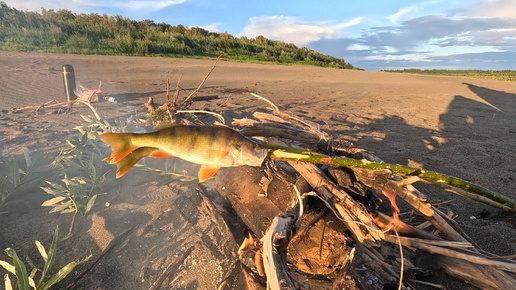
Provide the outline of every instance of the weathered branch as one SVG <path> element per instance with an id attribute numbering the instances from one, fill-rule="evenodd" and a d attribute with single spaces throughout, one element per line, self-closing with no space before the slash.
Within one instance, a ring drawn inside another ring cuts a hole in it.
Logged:
<path id="1" fill-rule="evenodd" d="M 338 166 L 355 167 L 376 170 L 381 170 L 388 169 L 394 173 L 406 176 L 417 176 L 421 178 L 421 181 L 429 180 L 450 185 L 448 189 L 450 192 L 455 188 L 459 188 L 484 197 L 490 200 L 489 205 L 497 207 L 506 210 L 516 211 L 516 202 L 481 186 L 455 177 L 431 171 L 404 166 L 385 163 L 372 162 L 367 160 L 360 160 L 342 157 L 333 157 L 305 150 L 274 145 L 264 144 L 263 147 L 274 150 L 268 154 L 268 158 L 277 160 L 294 161 L 301 161 L 305 162 Z M 477 199 L 477 201 L 483 202 L 483 199 Z"/>
<path id="2" fill-rule="evenodd" d="M 263 238 L 261 239 L 263 243 L 263 254 L 262 254 L 265 271 L 267 278 L 268 289 L 295 289 L 295 286 L 289 276 L 286 264 L 286 249 L 291 238 L 294 227 L 297 217 L 292 211 L 287 211 L 287 212 L 275 218 Z"/>

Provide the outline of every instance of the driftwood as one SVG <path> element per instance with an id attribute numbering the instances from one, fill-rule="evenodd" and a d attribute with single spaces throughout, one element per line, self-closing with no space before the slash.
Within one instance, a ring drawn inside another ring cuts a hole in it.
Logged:
<path id="1" fill-rule="evenodd" d="M 210 114 L 216 116 L 223 125 L 225 121 L 223 117 L 219 114 L 210 111 L 194 110 L 188 110 L 194 102 L 201 101 L 206 101 L 218 99 L 218 95 L 194 96 L 194 95 L 201 90 L 207 79 L 213 71 L 221 57 L 220 55 L 215 61 L 212 67 L 195 90 L 191 92 L 188 96 L 181 101 L 179 101 L 180 86 L 181 76 L 179 77 L 172 100 L 170 97 L 170 87 L 171 81 L 167 78 L 167 84 L 166 95 L 167 101 L 156 109 L 154 102 L 154 100 L 150 97 L 147 103 L 144 104 L 150 114 L 158 110 L 168 113 L 169 121 L 175 123 L 179 123 L 178 114 L 182 114 L 186 113 L 191 114 Z"/>
<path id="2" fill-rule="evenodd" d="M 267 276 L 267 281 L 269 289 L 295 289 L 294 284 L 288 274 L 286 262 L 286 249 L 295 228 L 294 225 L 298 217 L 294 211 L 288 211 L 274 219 L 269 229 L 262 239 L 263 243 L 263 260 L 265 272 Z"/>
<path id="3" fill-rule="evenodd" d="M 447 273 L 468 283 L 484 289 L 509 289 L 515 285 L 516 262 L 489 254 L 479 249 L 451 218 L 429 203 L 427 197 L 411 184 L 421 180 L 417 177 L 404 178 L 387 169 L 380 170 L 350 167 L 342 171 L 340 168 L 329 168 L 334 180 L 330 179 L 319 167 L 310 163 L 292 161 L 296 158 L 284 158 L 311 186 L 319 197 L 349 229 L 356 241 L 356 253 L 364 263 L 378 275 L 384 284 L 396 284 L 408 286 L 402 279 L 403 270 L 395 269 L 376 249 L 390 245 L 399 245 L 402 251 L 420 251 L 435 255 L 441 268 Z M 335 139 L 314 126 L 280 111 L 278 107 L 269 102 L 273 114 L 257 113 L 253 116 L 259 120 L 246 119 L 234 120 L 233 125 L 243 126 L 241 133 L 248 136 L 280 137 L 282 141 L 307 147 L 334 152 L 347 156 L 379 162 L 379 158 L 363 150 L 357 149 L 347 142 L 336 150 Z M 375 213 L 375 208 L 369 208 L 355 199 L 351 195 L 365 196 L 370 191 L 393 193 L 404 200 L 420 216 L 427 220 L 416 227 L 405 225 L 382 213 Z M 283 259 L 273 257 L 281 253 L 276 248 L 268 246 L 263 248 L 264 260 L 267 259 L 265 270 L 267 274 L 268 284 L 273 289 L 279 289 L 284 286 L 293 288 L 295 284 L 290 284 L 285 264 L 278 265 Z M 284 238 L 294 231 L 294 218 L 286 212 L 275 219 L 264 239 L 273 244 L 279 241 L 285 242 Z M 440 235 L 423 230 L 431 225 Z M 398 236 L 398 231 L 407 231 L 403 236 Z M 432 284 L 422 281 L 416 283 Z M 401 268 L 404 260 L 402 255 Z"/>
<path id="4" fill-rule="evenodd" d="M 379 158 L 369 153 L 364 150 L 352 147 L 350 143 L 340 139 L 335 139 L 323 132 L 319 132 L 312 129 L 308 131 L 302 127 L 292 124 L 280 117 L 276 116 L 277 112 L 273 111 L 274 115 L 257 112 L 252 115 L 264 121 L 273 121 L 271 122 L 262 122 L 250 119 L 235 119 L 231 125 L 244 127 L 240 131 L 242 134 L 250 136 L 277 137 L 284 138 L 295 141 L 302 142 L 309 145 L 340 152 L 349 157 L 359 159 L 365 159 L 371 161 L 378 162 L 382 161 Z"/>
<path id="5" fill-rule="evenodd" d="M 75 104 L 83 104 L 89 107 L 94 114 L 98 121 L 99 120 L 101 119 L 99 115 L 95 109 L 90 103 L 90 102 L 79 99 L 76 100 L 68 102 L 58 102 L 57 100 L 53 100 L 46 103 L 42 105 L 36 106 L 28 106 L 20 108 L 16 108 L 11 111 L 16 112 L 17 112 L 29 110 L 35 110 L 36 114 L 40 109 L 49 108 L 62 107 L 66 107 L 70 108 Z"/>

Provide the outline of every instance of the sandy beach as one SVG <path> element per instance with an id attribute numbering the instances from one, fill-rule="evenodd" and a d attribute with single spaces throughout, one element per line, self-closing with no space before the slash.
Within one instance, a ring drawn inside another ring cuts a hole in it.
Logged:
<path id="1" fill-rule="evenodd" d="M 516 200 L 516 82 L 509 82 L 457 77 L 412 75 L 382 72 L 343 70 L 303 66 L 285 66 L 219 61 L 198 95 L 219 95 L 219 100 L 195 103 L 193 108 L 215 110 L 224 116 L 229 126 L 233 118 L 249 117 L 256 110 L 264 110 L 266 104 L 249 95 L 255 93 L 269 99 L 281 108 L 317 125 L 324 131 L 352 142 L 355 146 L 373 153 L 386 162 L 433 170 L 473 182 Z M 166 82 L 169 77 L 174 87 L 179 78 L 181 88 L 189 92 L 196 88 L 213 64 L 213 60 L 29 53 L 0 51 L 0 149 L 11 154 L 40 151 L 50 159 L 66 144 L 65 139 L 79 135 L 73 128 L 81 123 L 80 114 L 91 115 L 91 111 L 85 106 L 73 108 L 70 114 L 53 110 L 11 112 L 13 108 L 41 105 L 54 99 L 65 101 L 61 68 L 65 64 L 73 65 L 77 84 L 96 89 L 101 81 L 103 94 L 116 98 L 117 103 L 100 102 L 94 105 L 100 115 L 111 117 L 133 114 L 145 115 L 143 104 L 151 96 L 158 105 L 166 101 Z M 131 289 L 148 289 L 147 271 L 158 271 L 149 266 L 162 263 L 157 252 L 152 256 L 145 256 L 159 244 L 160 231 L 169 231 L 194 238 L 199 230 L 181 225 L 184 218 L 173 209 L 181 204 L 180 192 L 189 189 L 152 186 L 144 192 L 137 188 L 123 190 L 125 197 L 109 208 L 100 207 L 90 215 L 78 218 L 76 230 L 78 237 L 62 242 L 62 251 L 72 253 L 83 252 L 91 248 L 97 254 L 106 248 L 113 239 L 130 229 L 140 238 L 117 247 L 112 254 L 113 260 L 95 268 L 83 278 L 83 285 L 95 285 L 91 289 L 128 289 L 128 285 L 139 285 Z M 445 206 L 455 214 L 455 219 L 468 235 L 484 250 L 500 255 L 516 254 L 516 220 L 515 216 L 473 201 L 423 185 L 416 185 L 436 202 L 448 202 Z M 11 247 L 22 253 L 34 252 L 34 238 L 48 244 L 57 223 L 65 232 L 70 219 L 63 215 L 47 214 L 48 209 L 37 209 L 27 212 L 0 215 L 0 249 Z M 196 247 L 186 266 L 191 268 L 179 289 L 217 289 L 218 284 L 211 285 L 198 277 L 205 275 L 222 277 L 226 265 L 209 261 L 213 258 Z M 167 250 L 173 251 L 185 244 L 178 243 L 167 245 Z M 196 267 L 197 263 L 206 265 L 203 269 Z M 130 180 L 121 180 L 128 186 Z M 230 252 L 236 244 L 227 247 Z"/>

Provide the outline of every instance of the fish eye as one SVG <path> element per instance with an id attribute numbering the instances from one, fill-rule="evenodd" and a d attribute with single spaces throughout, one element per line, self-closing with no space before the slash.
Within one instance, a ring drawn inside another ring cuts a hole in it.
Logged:
<path id="1" fill-rule="evenodd" d="M 236 144 L 234 145 L 235 149 L 240 150 L 241 150 L 242 146 L 241 144 Z"/>

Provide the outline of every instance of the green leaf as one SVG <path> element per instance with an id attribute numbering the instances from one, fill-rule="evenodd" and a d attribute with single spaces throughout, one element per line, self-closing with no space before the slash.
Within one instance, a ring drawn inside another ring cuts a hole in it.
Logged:
<path id="1" fill-rule="evenodd" d="M 67 198 L 63 196 L 60 196 L 53 198 L 49 200 L 48 200 L 41 204 L 41 206 L 52 206 L 59 202 L 60 202 L 66 199 Z"/>
<path id="2" fill-rule="evenodd" d="M 72 206 L 72 201 L 70 200 L 66 202 L 56 206 L 49 211 L 49 213 L 52 213 L 61 211 L 68 208 L 68 207 Z"/>
<path id="3" fill-rule="evenodd" d="M 66 189 L 61 185 L 60 184 L 48 181 L 45 182 L 50 185 L 50 186 L 56 190 L 63 192 L 66 192 Z"/>
<path id="4" fill-rule="evenodd" d="M 43 290 L 50 289 L 50 287 L 64 279 L 69 273 L 71 273 L 76 266 L 89 260 L 92 256 L 92 254 L 89 255 L 83 259 L 78 259 L 69 263 L 62 268 L 52 277 L 47 281 L 41 285 L 36 289 L 40 290 Z"/>
<path id="5" fill-rule="evenodd" d="M 48 194 L 56 196 L 58 196 L 62 194 L 63 193 L 52 188 L 46 187 L 39 187 L 43 190 Z"/>
<path id="6" fill-rule="evenodd" d="M 80 143 L 82 146 L 86 145 L 86 144 L 88 140 L 88 138 L 87 133 L 86 133 L 82 135 Z"/>
<path id="7" fill-rule="evenodd" d="M 97 194 L 94 195 L 89 199 L 87 204 L 86 205 L 84 212 L 85 214 L 89 213 L 89 212 L 93 206 L 96 200 L 97 196 Z"/>
<path id="8" fill-rule="evenodd" d="M 59 232 L 59 227 L 57 226 L 55 231 L 51 245 L 48 252 L 48 257 L 43 268 L 41 279 L 39 284 L 41 284 L 52 265 L 57 251 L 58 238 Z M 39 286 L 38 284 L 38 288 L 39 290 Z"/>
<path id="9" fill-rule="evenodd" d="M 17 278 L 17 288 L 20 290 L 30 290 L 29 279 L 27 271 L 25 265 L 18 257 L 15 250 L 11 248 L 8 248 L 5 250 L 9 256 L 13 259 L 13 263 L 15 268 L 15 274 Z"/>
<path id="10" fill-rule="evenodd" d="M 37 272 L 38 271 L 42 271 L 37 267 L 36 267 L 33 261 L 28 257 L 26 257 L 26 260 L 29 265 L 29 266 L 33 268 L 30 275 L 28 276 L 31 278 L 33 278 Z"/>
<path id="11" fill-rule="evenodd" d="M 38 250 L 43 259 L 44 259 L 45 263 L 47 262 L 48 256 L 45 249 L 41 243 L 37 240 L 35 240 L 35 243 Z"/>

